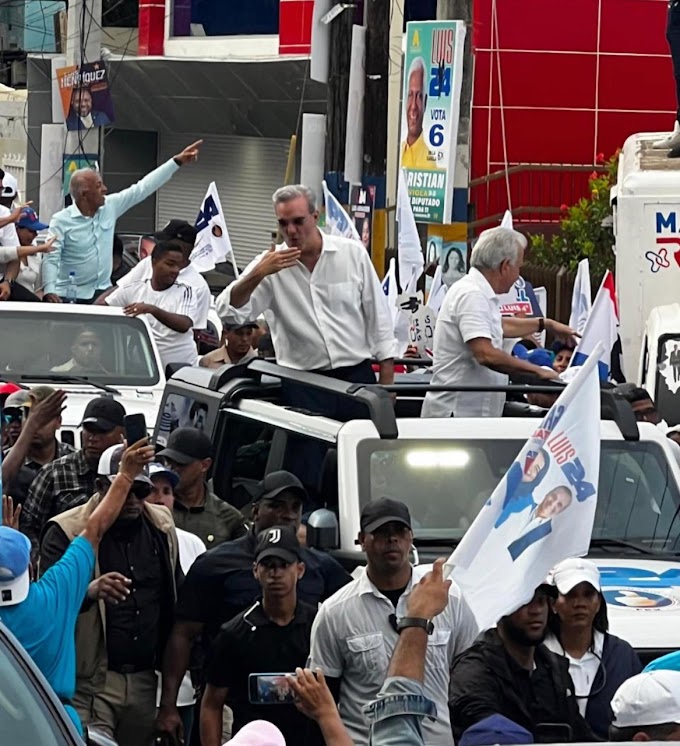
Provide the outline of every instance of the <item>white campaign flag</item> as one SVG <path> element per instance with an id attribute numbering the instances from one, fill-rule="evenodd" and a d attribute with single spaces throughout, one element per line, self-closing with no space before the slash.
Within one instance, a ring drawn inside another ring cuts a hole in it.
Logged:
<path id="1" fill-rule="evenodd" d="M 195 245 L 190 257 L 191 264 L 200 273 L 209 271 L 215 268 L 216 264 L 230 260 L 237 278 L 238 273 L 224 215 L 215 182 L 211 182 L 201 207 L 195 226 L 197 230 L 197 235 Z"/>
<path id="2" fill-rule="evenodd" d="M 513 222 L 512 213 L 508 210 L 506 210 L 503 217 L 501 222 L 500 227 L 509 229 L 513 231 Z"/>
<path id="3" fill-rule="evenodd" d="M 446 563 L 445 571 L 458 583 L 482 630 L 493 627 L 501 617 L 511 613 L 530 601 L 536 588 L 544 582 L 551 568 L 564 559 L 588 553 L 596 507 L 600 462 L 600 388 L 597 369 L 598 355 L 594 353 L 564 390 L 519 454 Z"/>
<path id="4" fill-rule="evenodd" d="M 326 181 L 322 181 L 322 186 L 324 195 L 326 228 L 326 232 L 331 235 L 343 237 L 355 240 L 361 243 L 361 239 L 359 235 L 354 222 L 328 188 Z"/>
<path id="5" fill-rule="evenodd" d="M 400 168 L 399 177 L 396 218 L 398 225 L 398 256 L 399 280 L 402 290 L 409 293 L 414 292 L 418 280 L 422 274 L 424 266 L 424 258 L 419 235 L 412 209 L 404 170 Z"/>
<path id="6" fill-rule="evenodd" d="M 437 316 L 447 292 L 447 287 L 443 282 L 441 266 L 438 265 L 431 285 L 427 304 L 434 314 Z"/>
<path id="7" fill-rule="evenodd" d="M 591 309 L 592 301 L 591 282 L 589 268 L 589 261 L 587 258 L 579 261 L 577 273 L 573 290 L 571 312 L 569 320 L 569 326 L 582 334 L 589 314 Z"/>
<path id="8" fill-rule="evenodd" d="M 397 304 L 397 300 L 399 295 L 397 284 L 395 258 L 390 258 L 388 269 L 382 282 L 382 287 L 387 299 L 392 319 L 393 327 L 396 327 L 397 318 L 399 313 L 399 309 Z"/>

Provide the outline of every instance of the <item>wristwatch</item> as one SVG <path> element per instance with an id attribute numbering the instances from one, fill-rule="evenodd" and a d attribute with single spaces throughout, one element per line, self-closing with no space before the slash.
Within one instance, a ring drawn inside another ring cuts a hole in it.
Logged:
<path id="1" fill-rule="evenodd" d="M 432 621 L 424 618 L 412 617 L 402 617 L 397 622 L 397 632 L 401 633 L 405 628 L 416 627 L 424 629 L 428 635 L 432 635 L 434 628 Z"/>

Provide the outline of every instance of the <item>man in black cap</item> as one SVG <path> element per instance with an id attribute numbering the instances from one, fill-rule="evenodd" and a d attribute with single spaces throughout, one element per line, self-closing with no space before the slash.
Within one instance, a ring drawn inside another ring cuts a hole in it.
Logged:
<path id="1" fill-rule="evenodd" d="M 179 483 L 175 489 L 174 518 L 176 526 L 199 537 L 209 550 L 222 542 L 229 541 L 244 536 L 247 532 L 246 522 L 240 511 L 210 492 L 207 482 L 207 475 L 212 464 L 212 445 L 209 437 L 197 428 L 186 427 L 174 430 L 169 436 L 166 447 L 158 453 L 158 457 L 164 461 L 167 466 L 179 476 Z"/>
<path id="2" fill-rule="evenodd" d="M 223 324 L 222 343 L 220 347 L 201 357 L 199 363 L 200 367 L 219 368 L 225 365 L 245 364 L 251 359 L 256 358 L 257 354 L 252 345 L 254 333 L 259 327 L 255 321 L 242 324 Z"/>
<path id="3" fill-rule="evenodd" d="M 201 633 L 207 650 L 223 624 L 252 605 L 259 596 L 260 588 L 252 570 L 256 554 L 257 535 L 274 526 L 290 526 L 297 531 L 300 525 L 303 504 L 307 499 L 307 493 L 300 481 L 290 472 L 279 471 L 268 474 L 260 485 L 251 514 L 253 525 L 246 536 L 223 544 L 197 558 L 186 577 L 181 589 L 175 615 L 175 624 L 167 647 L 163 668 L 163 688 L 158 724 L 159 730 L 176 739 L 180 733 L 181 721 L 175 704 L 180 683 L 189 664 L 191 645 Z M 297 587 L 298 599 L 315 606 L 349 582 L 351 578 L 337 561 L 325 553 L 302 547 L 300 553 L 306 569 Z"/>
<path id="4" fill-rule="evenodd" d="M 86 407 L 82 423 L 82 449 L 59 458 L 42 468 L 32 483 L 20 517 L 20 530 L 31 539 L 34 553 L 37 549 L 45 523 L 52 517 L 86 502 L 96 491 L 97 470 L 100 458 L 105 449 L 123 442 L 125 409 L 121 404 L 113 399 L 103 396 L 91 400 Z"/>
<path id="5" fill-rule="evenodd" d="M 292 673 L 307 661 L 311 629 L 317 607 L 297 599 L 297 586 L 305 571 L 295 527 L 289 524 L 270 528 L 258 535 L 253 573 L 261 588 L 261 598 L 223 626 L 215 642 L 207 670 L 207 685 L 201 705 L 200 725 L 202 746 L 218 746 L 222 744 L 222 712 L 225 704 L 229 704 L 234 712 L 233 735 L 249 722 L 263 719 L 273 723 L 281 730 L 287 742 L 307 746 L 324 743 L 317 725 L 298 711 L 293 703 L 283 704 L 279 700 L 289 690 L 284 677 L 261 683 L 257 690 L 267 704 L 250 704 L 249 680 L 250 674 Z"/>
<path id="6" fill-rule="evenodd" d="M 171 627 L 178 583 L 182 577 L 178 556 L 178 542 L 173 521 L 166 508 L 149 504 L 146 499 L 154 487 L 146 469 L 128 482 L 128 491 L 124 506 L 113 524 L 104 535 L 96 552 L 96 563 L 76 627 L 76 691 L 73 703 L 84 725 L 91 725 L 124 746 L 149 746 L 153 739 L 156 711 L 157 673 Z M 51 518 L 44 531 L 40 548 L 40 575 L 61 560 L 74 537 L 79 535 L 120 471 L 125 446 L 115 444 L 102 453 L 97 470 L 97 492 L 85 504 Z"/>
<path id="7" fill-rule="evenodd" d="M 190 262 L 190 255 L 193 249 L 196 238 L 196 228 L 184 220 L 171 220 L 163 229 L 152 236 L 156 242 L 171 242 L 175 244 L 181 249 L 184 259 L 183 266 L 178 276 L 178 281 L 190 286 L 196 293 L 198 304 L 198 311 L 194 329 L 203 329 L 207 327 L 211 296 L 209 287 L 206 281 L 194 268 Z M 151 255 L 148 255 L 117 281 L 117 287 L 124 287 L 132 283 L 151 279 L 153 273 Z M 105 300 L 116 288 L 112 288 L 97 298 L 96 305 L 103 305 Z"/>
<path id="8" fill-rule="evenodd" d="M 452 668 L 449 699 L 453 730 L 458 740 L 464 731 L 490 715 L 499 714 L 531 732 L 536 742 L 598 741 L 580 714 L 567 658 L 552 652 L 542 644 L 546 634 L 550 600 L 556 591 L 553 586 L 542 585 L 537 588 L 531 601 L 500 620 L 495 628 L 485 631 L 465 653 L 456 660 Z M 550 725 L 552 730 L 541 733 L 540 724 Z"/>
<path id="9" fill-rule="evenodd" d="M 323 603 L 317 615 L 312 634 L 309 668 L 323 670 L 331 688 L 338 692 L 340 714 L 355 744 L 365 746 L 369 741 L 369 725 L 362 707 L 376 698 L 384 681 L 400 630 L 414 625 L 424 627 L 430 636 L 425 668 L 424 687 L 426 696 L 436 704 L 437 718 L 423 723 L 426 744 L 436 746 L 454 746 L 448 713 L 449 670 L 454 657 L 468 648 L 477 636 L 478 628 L 474 615 L 455 584 L 450 585 L 448 606 L 432 620 L 412 619 L 405 613 L 412 588 L 429 569 L 425 566 L 412 567 L 409 560 L 413 539 L 410 514 L 406 504 L 384 497 L 370 502 L 362 509 L 358 542 L 366 554 L 367 566 L 363 574 Z"/>

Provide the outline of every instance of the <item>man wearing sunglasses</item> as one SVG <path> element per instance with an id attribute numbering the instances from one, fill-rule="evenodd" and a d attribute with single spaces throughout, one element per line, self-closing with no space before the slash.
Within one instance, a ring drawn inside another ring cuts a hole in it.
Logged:
<path id="1" fill-rule="evenodd" d="M 25 408 L 29 401 L 29 390 L 21 390 L 13 393 L 8 396 L 2 411 L 2 445 L 4 450 L 13 446 L 18 439 L 21 433 L 26 412 Z"/>
<path id="2" fill-rule="evenodd" d="M 86 406 L 82 423 L 82 449 L 57 459 L 43 468 L 31 484 L 20 518 L 20 529 L 31 540 L 35 554 L 45 524 L 51 517 L 84 503 L 92 497 L 96 490 L 97 469 L 101 455 L 106 449 L 123 441 L 125 409 L 120 403 L 104 396 L 90 400 Z"/>
<path id="3" fill-rule="evenodd" d="M 117 520 L 103 538 L 97 553 L 95 572 L 82 609 L 76 634 L 76 693 L 73 703 L 84 725 L 93 725 L 118 743 L 128 746 L 147 746 L 152 743 L 156 710 L 157 669 L 172 625 L 177 585 L 182 576 L 178 560 L 178 542 L 172 518 L 166 507 L 146 503 L 154 485 L 146 472 L 130 482 L 128 496 Z M 40 546 L 40 573 L 44 572 L 61 558 L 73 537 L 78 535 L 119 471 L 124 446 L 117 445 L 107 449 L 101 456 L 98 467 L 97 492 L 87 503 L 50 519 Z"/>
<path id="4" fill-rule="evenodd" d="M 317 225 L 319 215 L 314 194 L 307 186 L 284 186 L 273 195 L 276 216 L 285 242 L 260 254 L 217 299 L 216 308 L 224 322 L 243 324 L 264 314 L 271 331 L 278 364 L 300 370 L 313 371 L 354 383 L 376 383 L 370 360 L 376 358 L 380 364 L 379 383 L 393 384 L 395 344 L 393 325 L 387 300 L 367 252 L 361 243 L 345 238 L 321 233 Z M 343 420 L 349 416 L 346 402 L 322 392 L 310 392 L 306 388 L 289 386 L 287 390 L 288 403 Z M 359 417 L 366 415 L 362 407 Z"/>

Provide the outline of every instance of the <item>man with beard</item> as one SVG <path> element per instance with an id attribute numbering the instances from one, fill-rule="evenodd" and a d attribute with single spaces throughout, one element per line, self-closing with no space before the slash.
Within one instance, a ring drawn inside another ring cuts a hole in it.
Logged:
<path id="1" fill-rule="evenodd" d="M 171 628 L 178 584 L 182 577 L 178 556 L 178 542 L 173 521 L 167 508 L 145 502 L 154 487 L 146 470 L 128 481 L 128 495 L 119 516 L 103 537 L 97 550 L 93 579 L 89 584 L 76 629 L 76 691 L 73 704 L 84 725 L 92 725 L 123 746 L 148 746 L 152 742 L 156 712 L 157 670 Z M 50 519 L 40 545 L 40 572 L 44 572 L 61 559 L 73 539 L 78 536 L 120 472 L 124 446 L 114 445 L 103 452 L 97 468 L 96 493 L 84 504 Z"/>
<path id="2" fill-rule="evenodd" d="M 39 540 L 45 525 L 50 518 L 86 502 L 96 491 L 97 470 L 102 453 L 108 448 L 123 442 L 125 409 L 119 402 L 102 396 L 91 400 L 86 407 L 82 423 L 82 440 L 83 446 L 80 450 L 57 459 L 43 468 L 30 486 L 28 497 L 23 506 L 20 521 L 20 529 L 31 540 L 34 551 L 38 548 Z"/>
<path id="3" fill-rule="evenodd" d="M 580 715 L 566 659 L 551 652 L 542 643 L 546 634 L 549 609 L 549 596 L 555 593 L 550 586 L 539 586 L 530 602 L 499 621 L 496 628 L 485 631 L 470 648 L 456 660 L 451 671 L 449 704 L 454 735 L 458 741 L 466 729 L 491 715 L 500 714 L 532 733 L 536 741 L 544 742 L 591 741 L 597 740 L 586 722 Z M 552 735 L 540 727 L 547 724 L 553 726 Z"/>

